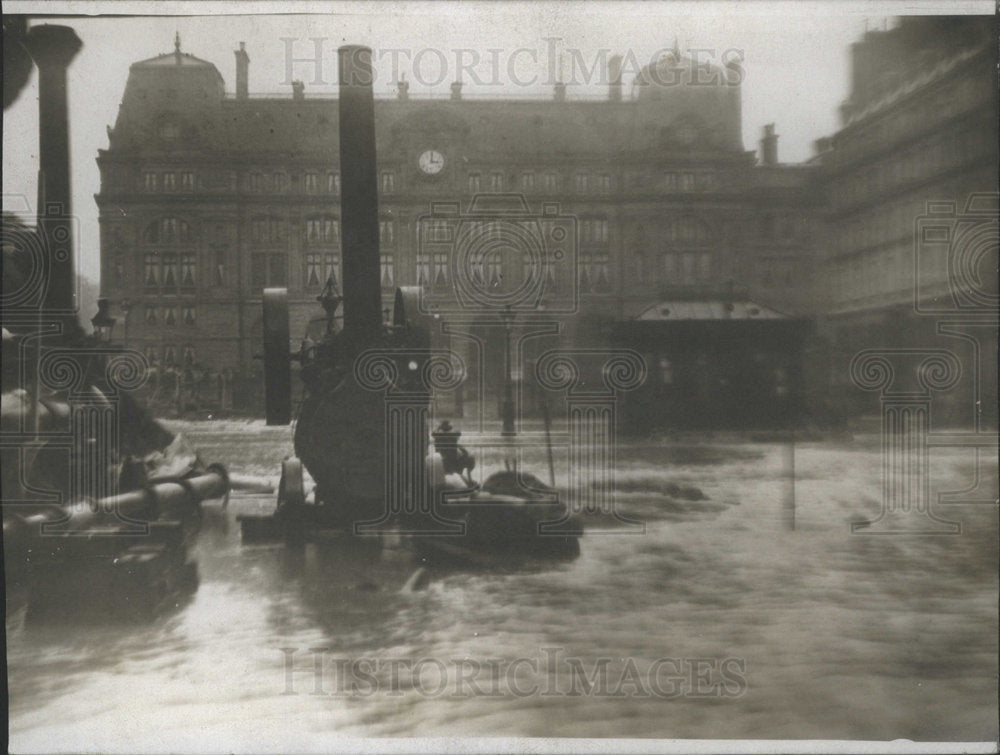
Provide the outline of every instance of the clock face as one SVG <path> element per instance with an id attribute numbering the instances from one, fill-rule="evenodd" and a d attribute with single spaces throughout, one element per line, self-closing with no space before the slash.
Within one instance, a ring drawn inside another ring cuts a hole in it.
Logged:
<path id="1" fill-rule="evenodd" d="M 421 171 L 428 175 L 436 175 L 443 170 L 445 161 L 443 155 L 439 152 L 435 150 L 426 150 L 420 156 L 418 160 L 418 164 Z"/>

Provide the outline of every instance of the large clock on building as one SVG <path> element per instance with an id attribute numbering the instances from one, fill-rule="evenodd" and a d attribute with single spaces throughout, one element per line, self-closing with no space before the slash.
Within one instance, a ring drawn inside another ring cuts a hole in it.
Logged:
<path id="1" fill-rule="evenodd" d="M 423 173 L 431 176 L 439 174 L 443 170 L 445 163 L 444 157 L 438 150 L 426 150 L 418 157 L 418 166 Z"/>

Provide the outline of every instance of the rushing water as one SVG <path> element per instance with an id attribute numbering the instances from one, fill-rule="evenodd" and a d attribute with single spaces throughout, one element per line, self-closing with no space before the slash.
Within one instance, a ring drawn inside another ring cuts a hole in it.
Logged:
<path id="1" fill-rule="evenodd" d="M 322 750 L 340 736 L 497 736 L 991 740 L 997 739 L 997 507 L 991 504 L 949 505 L 942 515 L 964 523 L 960 536 L 851 535 L 849 522 L 872 517 L 879 510 L 880 456 L 876 437 L 798 445 L 794 452 L 796 530 L 787 529 L 790 455 L 782 443 L 716 442 L 624 446 L 619 450 L 617 511 L 646 522 L 645 533 L 585 536 L 580 557 L 569 564 L 433 570 L 425 590 L 400 591 L 413 568 L 406 554 L 389 549 L 379 556 L 333 546 L 292 565 L 281 548 L 240 545 L 236 514 L 271 508 L 270 497 L 236 496 L 226 511 L 210 512 L 195 549 L 202 582 L 195 594 L 153 624 L 26 625 L 21 611 L 7 617 L 12 751 L 178 751 Z M 246 473 L 275 475 L 277 460 L 291 449 L 288 431 L 255 423 L 223 422 L 179 424 L 205 457 Z M 933 454 L 934 489 L 962 489 L 974 479 L 974 450 L 944 449 Z M 981 460 L 982 473 L 995 476 L 996 453 Z M 545 457 L 527 460 L 543 476 Z"/>

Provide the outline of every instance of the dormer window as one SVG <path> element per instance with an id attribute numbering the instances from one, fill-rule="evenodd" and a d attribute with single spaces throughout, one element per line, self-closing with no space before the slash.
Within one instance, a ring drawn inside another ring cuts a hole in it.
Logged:
<path id="1" fill-rule="evenodd" d="M 181 133 L 180 125 L 176 122 L 171 120 L 160 122 L 158 130 L 158 134 L 161 139 L 172 141 L 177 139 L 180 137 Z"/>

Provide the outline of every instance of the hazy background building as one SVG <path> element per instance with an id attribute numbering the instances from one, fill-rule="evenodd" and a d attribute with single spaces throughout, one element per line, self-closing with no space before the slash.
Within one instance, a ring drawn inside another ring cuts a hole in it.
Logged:
<path id="1" fill-rule="evenodd" d="M 878 395 L 857 391 L 850 381 L 849 363 L 854 354 L 865 348 L 941 348 L 953 350 L 966 368 L 956 390 L 936 398 L 936 416 L 953 422 L 971 423 L 976 399 L 981 399 L 982 419 L 996 423 L 996 366 L 998 125 L 995 18 L 981 17 L 902 17 L 892 29 L 870 30 L 852 46 L 851 94 L 841 107 L 842 129 L 817 144 L 827 207 L 822 281 L 815 291 L 825 315 L 820 321 L 832 391 L 857 410 L 874 409 Z"/>

